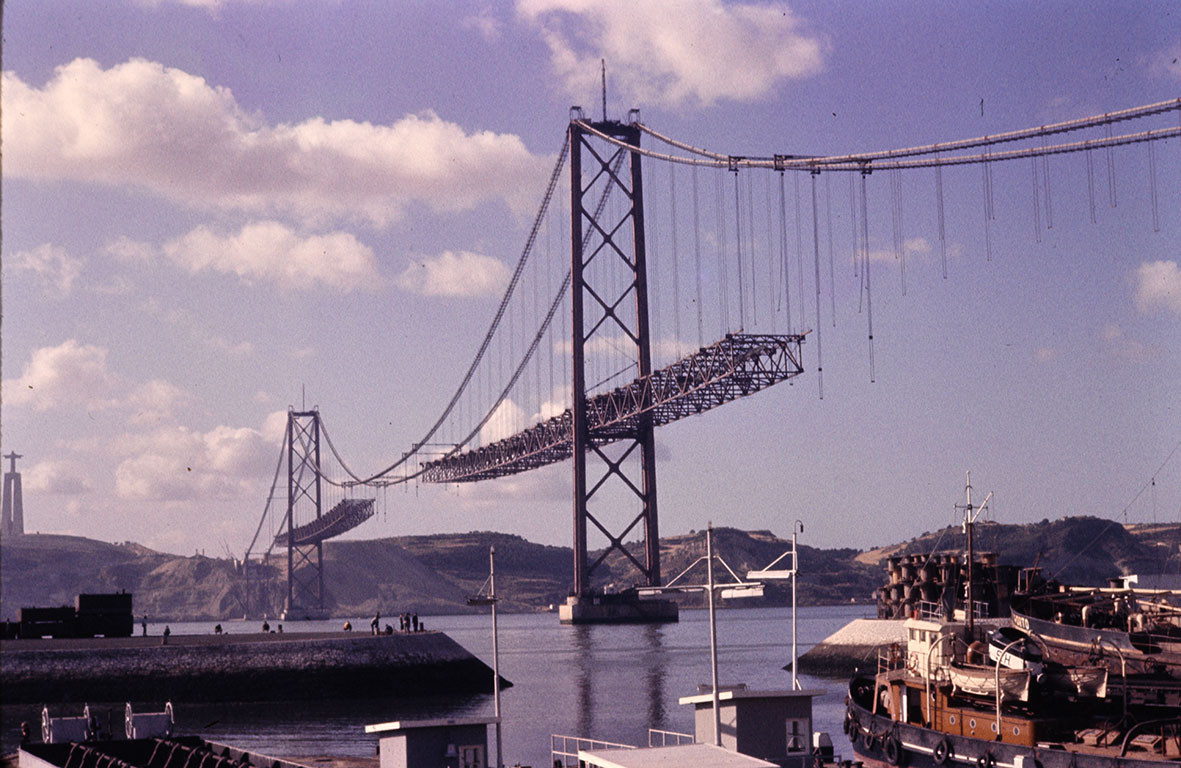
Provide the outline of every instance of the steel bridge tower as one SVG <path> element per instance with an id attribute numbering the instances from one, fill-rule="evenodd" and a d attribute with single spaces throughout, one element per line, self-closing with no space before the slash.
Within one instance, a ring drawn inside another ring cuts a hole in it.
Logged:
<path id="1" fill-rule="evenodd" d="M 640 379 L 652 374 L 648 304 L 641 154 L 597 140 L 584 125 L 638 148 L 641 132 L 633 120 L 639 113 L 629 112 L 629 123 L 607 121 L 583 124 L 576 108 L 569 130 L 571 195 L 572 402 L 574 562 L 574 596 L 562 612 L 562 621 L 676 620 L 676 605 L 667 601 L 651 601 L 635 606 L 604 607 L 602 598 L 592 605 L 590 576 L 609 554 L 618 550 L 641 574 L 644 587 L 661 584 L 653 417 L 648 411 L 613 437 L 623 446 L 615 459 L 592 437 L 587 414 L 586 349 L 595 337 L 611 337 L 614 344 L 633 345 Z M 602 512 L 592 511 L 591 500 L 612 480 L 637 502 L 638 512 L 627 525 L 613 533 Z M 590 562 L 587 542 L 588 522 L 608 538 L 610 545 L 594 562 Z M 638 556 L 627 548 L 624 539 L 640 526 L 645 550 Z M 607 213 L 598 200 L 605 200 L 608 193 L 624 197 L 622 212 Z M 622 270 L 622 281 L 602 280 L 603 270 Z M 635 466 L 638 453 L 639 478 L 629 477 L 628 469 Z"/>
<path id="2" fill-rule="evenodd" d="M 308 545 L 297 542 L 296 518 L 306 519 L 312 511 L 317 521 L 322 515 L 320 435 L 321 431 L 319 411 L 314 410 L 298 412 L 289 409 L 287 428 L 288 501 L 286 520 L 287 570 L 287 593 L 284 609 L 285 618 L 318 618 L 325 613 L 323 566 L 323 541 L 318 539 Z"/>

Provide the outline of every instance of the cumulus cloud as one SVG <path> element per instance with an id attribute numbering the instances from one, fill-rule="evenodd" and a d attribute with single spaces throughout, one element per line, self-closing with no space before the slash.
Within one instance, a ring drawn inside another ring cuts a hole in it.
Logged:
<path id="1" fill-rule="evenodd" d="M 396 278 L 396 285 L 407 291 L 429 296 L 466 297 L 497 295 L 503 291 L 510 278 L 510 271 L 502 262 L 495 258 L 467 251 L 446 251 L 436 257 L 424 259 L 409 266 Z"/>
<path id="2" fill-rule="evenodd" d="M 551 53 L 551 65 L 571 95 L 584 99 L 599 91 L 601 57 L 608 62 L 608 85 L 631 105 L 708 106 L 720 101 L 751 102 L 765 98 L 784 80 L 808 77 L 822 70 L 824 42 L 802 31 L 800 21 L 786 7 L 716 0 L 671 0 L 637 3 L 632 0 L 517 0 L 517 15 L 538 25 Z"/>
<path id="3" fill-rule="evenodd" d="M 35 350 L 20 377 L 3 381 L 3 396 L 6 405 L 22 406 L 27 405 L 38 411 L 45 411 L 65 404 L 80 403 L 89 408 L 106 407 L 113 404 L 108 396 L 118 380 L 107 368 L 107 349 L 71 339 L 53 347 L 45 347 Z"/>
<path id="4" fill-rule="evenodd" d="M 480 430 L 479 437 L 482 444 L 487 445 L 514 434 L 526 426 L 525 411 L 510 398 L 506 398 L 496 409 L 489 420 Z"/>
<path id="5" fill-rule="evenodd" d="M 493 42 L 497 41 L 501 35 L 503 24 L 494 14 L 490 7 L 484 7 L 477 13 L 464 18 L 461 23 L 464 28 L 476 30 L 486 41 Z"/>
<path id="6" fill-rule="evenodd" d="M 544 181 L 551 159 L 531 154 L 517 135 L 467 130 L 430 112 L 405 117 L 389 125 L 314 117 L 295 124 L 268 124 L 263 116 L 242 110 L 229 89 L 211 85 L 202 78 L 156 62 L 136 58 L 106 69 L 92 59 L 78 59 L 59 67 L 42 88 L 25 82 L 14 72 L 2 73 L 4 172 L 18 178 L 75 180 L 117 185 L 133 185 L 197 207 L 215 207 L 259 213 L 286 212 L 313 220 L 362 217 L 380 226 L 400 218 L 415 201 L 441 212 L 463 211 L 489 201 L 503 201 L 520 214 L 535 205 L 535 191 Z"/>
<path id="7" fill-rule="evenodd" d="M 128 397 L 125 404 L 130 412 L 130 421 L 135 424 L 156 423 L 173 417 L 174 408 L 192 401 L 191 394 L 162 379 L 153 379 L 137 386 Z"/>
<path id="8" fill-rule="evenodd" d="M 323 235 L 301 236 L 277 221 L 249 223 L 236 233 L 226 234 L 216 232 L 206 227 L 199 227 L 163 246 L 164 253 L 175 263 L 193 273 L 208 271 L 233 274 L 249 282 L 260 281 L 273 282 L 286 289 L 309 290 L 323 286 L 346 292 L 359 289 L 375 290 L 381 283 L 376 260 L 371 249 L 349 233 L 335 232 Z"/>
<path id="9" fill-rule="evenodd" d="M 93 486 L 83 466 L 76 462 L 67 460 L 46 460 L 38 463 L 22 471 L 22 485 L 26 491 L 39 494 L 72 495 L 86 494 L 93 490 Z"/>
<path id="10" fill-rule="evenodd" d="M 16 274 L 29 273 L 38 279 L 46 292 L 65 297 L 70 293 L 85 264 L 84 259 L 72 257 L 64 248 L 46 242 L 30 250 L 16 252 L 9 257 L 9 263 Z"/>
<path id="11" fill-rule="evenodd" d="M 1135 302 L 1138 309 L 1145 313 L 1161 310 L 1170 311 L 1181 315 L 1181 269 L 1176 261 L 1159 260 L 1140 264 L 1135 274 Z"/>
<path id="12" fill-rule="evenodd" d="M 1121 327 L 1115 324 L 1107 324 L 1101 332 L 1101 338 L 1113 355 L 1124 360 L 1134 362 L 1140 362 L 1150 359 L 1155 356 L 1155 349 L 1133 338 L 1129 337 Z"/>
<path id="13" fill-rule="evenodd" d="M 179 426 L 137 435 L 126 435 L 116 441 L 116 447 L 124 457 L 115 470 L 115 490 L 120 498 L 131 500 L 175 501 L 237 498 L 257 491 L 258 479 L 272 471 L 277 441 L 260 429 L 218 426 L 206 433 Z"/>

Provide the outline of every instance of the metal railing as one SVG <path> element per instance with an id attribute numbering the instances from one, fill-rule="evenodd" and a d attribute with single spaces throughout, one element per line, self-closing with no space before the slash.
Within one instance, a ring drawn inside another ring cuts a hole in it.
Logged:
<path id="1" fill-rule="evenodd" d="M 578 755 L 580 751 L 615 749 L 636 749 L 634 745 L 623 744 L 581 737 L 553 734 L 551 738 L 551 765 L 555 768 L 576 768 L 579 762 Z"/>

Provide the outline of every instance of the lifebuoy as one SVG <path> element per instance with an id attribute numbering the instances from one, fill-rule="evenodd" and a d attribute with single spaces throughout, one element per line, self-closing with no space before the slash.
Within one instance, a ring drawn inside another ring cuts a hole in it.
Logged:
<path id="1" fill-rule="evenodd" d="M 951 746 L 950 741 L 946 738 L 942 738 L 935 746 L 933 752 L 933 760 L 938 765 L 944 765 L 947 761 L 951 754 Z"/>
<path id="2" fill-rule="evenodd" d="M 886 736 L 883 742 L 883 751 L 887 761 L 892 765 L 897 766 L 900 764 L 901 756 L 902 752 L 899 740 L 893 736 Z"/>
<path id="3" fill-rule="evenodd" d="M 995 759 L 991 753 L 986 751 L 978 757 L 976 762 L 977 768 L 995 768 Z"/>

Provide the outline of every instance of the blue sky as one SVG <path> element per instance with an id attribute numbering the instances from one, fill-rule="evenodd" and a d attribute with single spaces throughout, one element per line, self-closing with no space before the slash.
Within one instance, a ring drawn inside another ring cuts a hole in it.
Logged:
<path id="1" fill-rule="evenodd" d="M 365 474 L 390 465 L 436 420 L 479 344 L 528 231 L 575 103 L 599 116 L 599 58 L 607 59 L 609 115 L 635 107 L 654 130 L 718 152 L 841 154 L 989 135 L 1181 96 L 1181 10 L 1173 3 L 732 3 L 692 0 L 647 3 L 534 0 L 506 3 L 374 3 L 231 0 L 86 3 L 17 1 L 5 3 L 3 79 L 3 450 L 21 452 L 28 529 L 139 542 L 172 552 L 242 553 L 263 511 L 288 405 L 317 404 L 348 465 Z M 1181 439 L 1181 142 L 1173 138 L 1154 146 L 1158 231 L 1154 231 L 1149 149 L 1139 144 L 1114 152 L 1117 206 L 1110 207 L 1106 155 L 1095 154 L 1096 222 L 1091 222 L 1085 159 L 1079 154 L 1050 160 L 1051 210 L 1041 196 L 1035 230 L 1029 160 L 996 166 L 990 261 L 984 243 L 980 168 L 944 171 L 949 278 L 942 278 L 932 170 L 902 174 L 907 293 L 893 252 L 888 174 L 869 179 L 876 381 L 870 383 L 865 318 L 849 257 L 849 179 L 837 174 L 819 187 L 833 202 L 836 326 L 823 310 L 824 398 L 819 397 L 811 339 L 801 379 L 663 429 L 658 435 L 661 532 L 674 535 L 712 523 L 790 533 L 792 520 L 804 520 L 808 544 L 866 548 L 951 524 L 968 469 L 980 494 L 994 490 L 993 520 L 1018 523 L 1083 513 L 1136 522 L 1181 519 L 1181 458 L 1175 456 L 1137 498 Z M 362 537 L 472 530 L 502 530 L 551 544 L 570 544 L 570 467 L 565 465 L 465 488 L 403 487 L 381 492 L 378 517 L 354 533 Z M 655 257 L 671 252 L 670 199 L 678 201 L 680 251 L 690 242 L 687 172 L 645 167 Z M 670 352 L 696 344 L 693 318 L 670 311 L 667 272 L 657 286 L 659 339 Z M 569 260 L 555 229 L 542 253 L 556 271 Z M 1177 111 L 1132 129 L 1178 125 Z M 545 407 L 520 401 L 524 421 Z M 774 188 L 755 178 L 752 200 Z M 797 180 L 787 177 L 789 218 Z M 799 180 L 808 220 L 808 177 Z"/>

